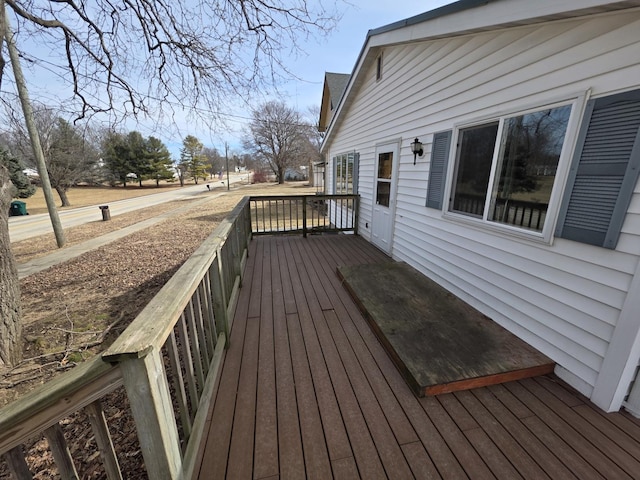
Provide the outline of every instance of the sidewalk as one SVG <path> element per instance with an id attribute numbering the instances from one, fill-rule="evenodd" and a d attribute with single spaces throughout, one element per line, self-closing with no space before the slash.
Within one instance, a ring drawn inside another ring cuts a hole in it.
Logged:
<path id="1" fill-rule="evenodd" d="M 157 216 L 95 238 L 86 241 L 81 243 L 60 249 L 48 255 L 17 265 L 19 279 L 26 277 L 44 270 L 52 266 L 69 260 L 77 257 L 86 252 L 93 250 L 139 231 L 150 227 L 167 219 L 191 210 L 225 194 L 227 192 L 223 192 L 218 194 L 207 197 L 195 202 L 163 213 Z"/>

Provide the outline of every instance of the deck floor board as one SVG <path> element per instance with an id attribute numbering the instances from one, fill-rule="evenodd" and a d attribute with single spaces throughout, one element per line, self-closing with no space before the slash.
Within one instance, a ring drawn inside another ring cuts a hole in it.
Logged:
<path id="1" fill-rule="evenodd" d="M 626 413 L 605 414 L 552 375 L 419 399 L 409 387 L 336 274 L 337 266 L 384 262 L 390 259 L 359 237 L 346 235 L 308 237 L 258 237 L 252 241 L 235 317 L 205 441 L 199 478 L 315 478 L 319 479 L 420 478 L 551 478 L 555 479 L 632 478 L 640 458 L 640 423 Z"/>

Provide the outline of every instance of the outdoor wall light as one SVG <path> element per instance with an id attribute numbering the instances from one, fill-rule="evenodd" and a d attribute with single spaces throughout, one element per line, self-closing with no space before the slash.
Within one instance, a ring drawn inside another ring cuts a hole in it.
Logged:
<path id="1" fill-rule="evenodd" d="M 414 155 L 414 165 L 416 164 L 416 160 L 417 156 L 421 156 L 422 157 L 424 152 L 423 149 L 423 145 L 419 140 L 418 138 L 415 138 L 414 142 L 411 143 L 411 150 Z"/>

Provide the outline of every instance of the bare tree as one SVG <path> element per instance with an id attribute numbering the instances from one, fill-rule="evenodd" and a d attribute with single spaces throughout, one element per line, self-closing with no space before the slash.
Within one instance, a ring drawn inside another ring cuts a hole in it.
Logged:
<path id="1" fill-rule="evenodd" d="M 252 120 L 248 127 L 249 131 L 243 143 L 245 148 L 253 151 L 257 157 L 267 164 L 276 176 L 278 183 L 284 183 L 286 169 L 292 167 L 306 164 L 305 158 L 308 151 L 308 125 L 304 123 L 299 112 L 288 106 L 282 101 L 269 101 L 252 112 Z"/>
<path id="2" fill-rule="evenodd" d="M 307 112 L 309 118 L 308 122 L 309 122 L 308 136 L 309 140 L 308 163 L 309 181 L 309 186 L 315 186 L 315 180 L 314 169 L 316 164 L 322 161 L 321 147 L 324 137 L 324 132 L 320 132 L 318 126 L 320 115 L 320 105 L 315 105 L 308 107 Z"/>
<path id="3" fill-rule="evenodd" d="M 58 194 L 63 207 L 71 205 L 67 196 L 68 189 L 89 178 L 94 171 L 98 158 L 98 152 L 85 136 L 86 128 L 79 124 L 74 125 L 60 116 L 60 112 L 42 105 L 34 105 L 34 122 L 38 131 L 49 178 L 51 185 Z M 36 168 L 36 162 L 28 133 L 23 121 L 19 118 L 15 109 L 8 108 L 7 115 L 10 119 L 13 137 L 13 144 L 26 165 L 32 168 Z"/>
<path id="4" fill-rule="evenodd" d="M 154 118 L 190 107 L 206 109 L 208 118 L 215 121 L 231 102 L 246 98 L 287 74 L 280 56 L 294 54 L 301 37 L 328 31 L 335 25 L 338 16 L 323 8 L 320 2 L 305 0 L 195 0 L 188 2 L 169 0 L 96 0 L 92 2 L 76 1 L 0 0 L 0 86 L 3 78 L 5 58 L 6 15 L 11 15 L 17 45 L 37 45 L 39 50 L 20 52 L 35 65 L 44 64 L 69 80 L 72 98 L 64 104 L 76 111 L 79 118 L 106 112 L 119 119 L 126 113 L 140 114 L 153 113 Z M 3 323 L 16 324 L 20 319 L 17 289 L 18 279 L 10 265 L 12 258 L 9 246 L 7 211 L 3 207 L 10 199 L 8 175 L 0 171 L 0 255 L 3 260 L 0 288 L 3 306 Z M 0 352 L 3 363 L 16 361 Z"/>

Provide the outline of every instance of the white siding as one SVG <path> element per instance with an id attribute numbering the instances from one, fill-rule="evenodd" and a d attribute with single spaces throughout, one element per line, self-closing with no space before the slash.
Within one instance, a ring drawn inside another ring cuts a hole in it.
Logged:
<path id="1" fill-rule="evenodd" d="M 365 227 L 371 220 L 375 145 L 390 139 L 402 138 L 393 252 L 393 257 L 409 263 L 563 365 L 557 372 L 585 394 L 590 396 L 605 357 L 640 256 L 640 185 L 636 189 L 616 251 L 555 238 L 551 245 L 508 236 L 479 226 L 475 227 L 443 217 L 442 212 L 425 207 L 432 134 L 462 123 L 576 97 L 590 89 L 591 98 L 640 87 L 640 10 L 636 10 L 547 23 L 419 43 L 384 46 L 384 79 L 376 83 L 374 70 L 365 60 L 344 110 L 324 149 L 330 156 L 353 149 L 360 153 L 359 190 L 361 197 L 360 235 L 370 239 L 370 228 Z M 417 136 L 425 145 L 425 154 L 414 167 L 409 144 Z"/>

